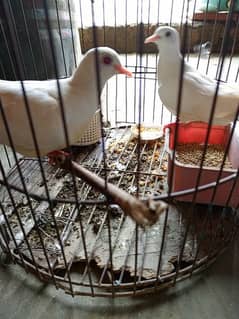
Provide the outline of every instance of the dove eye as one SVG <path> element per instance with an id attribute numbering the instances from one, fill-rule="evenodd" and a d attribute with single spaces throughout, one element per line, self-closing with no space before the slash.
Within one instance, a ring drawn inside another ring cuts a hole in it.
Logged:
<path id="1" fill-rule="evenodd" d="M 169 32 L 168 30 L 165 34 L 166 37 L 169 37 L 171 34 L 170 30 Z"/>
<path id="2" fill-rule="evenodd" d="M 112 62 L 112 61 L 111 57 L 107 56 L 106 55 L 103 59 L 103 63 L 107 65 L 111 64 Z"/>

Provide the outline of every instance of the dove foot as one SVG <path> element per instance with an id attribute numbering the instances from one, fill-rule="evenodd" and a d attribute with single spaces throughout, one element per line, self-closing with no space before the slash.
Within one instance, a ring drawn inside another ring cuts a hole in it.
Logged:
<path id="1" fill-rule="evenodd" d="M 62 164 L 63 159 L 66 159 L 64 158 L 70 156 L 70 154 L 64 151 L 60 150 L 56 150 L 54 151 L 53 151 L 47 154 L 48 158 L 49 164 L 53 166 L 60 166 L 58 165 Z"/>

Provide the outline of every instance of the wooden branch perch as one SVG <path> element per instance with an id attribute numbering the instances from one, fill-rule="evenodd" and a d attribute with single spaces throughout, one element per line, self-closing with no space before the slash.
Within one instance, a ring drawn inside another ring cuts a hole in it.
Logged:
<path id="1" fill-rule="evenodd" d="M 86 169 L 77 163 L 71 160 L 69 156 L 66 156 L 63 152 L 62 154 L 58 153 L 54 158 L 54 163 L 61 168 L 72 172 L 75 176 L 79 177 L 85 181 L 97 190 L 106 196 L 110 202 L 119 205 L 125 214 L 129 215 L 132 219 L 140 225 L 143 226 L 153 225 L 157 221 L 160 214 L 167 208 L 167 204 L 162 201 L 156 201 L 151 198 L 143 201 L 136 198 L 125 191 L 110 183 L 107 183 L 107 188 L 104 179 Z"/>

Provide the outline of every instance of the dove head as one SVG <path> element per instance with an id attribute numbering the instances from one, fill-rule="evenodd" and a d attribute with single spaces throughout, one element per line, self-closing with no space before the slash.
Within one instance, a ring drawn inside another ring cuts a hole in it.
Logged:
<path id="1" fill-rule="evenodd" d="M 96 60 L 98 63 L 98 68 L 100 76 L 100 80 L 102 83 L 103 86 L 107 80 L 113 76 L 117 74 L 124 74 L 130 77 L 132 76 L 132 73 L 123 66 L 120 60 L 119 56 L 116 51 L 108 47 L 97 47 L 99 48 L 94 48 L 88 51 L 84 59 L 93 67 L 93 72 L 96 73 Z"/>
<path id="2" fill-rule="evenodd" d="M 176 29 L 173 28 L 168 26 L 162 26 L 158 28 L 157 28 L 153 35 L 152 35 L 145 39 L 145 43 L 155 43 L 160 51 L 160 55 L 161 54 L 165 52 L 168 55 L 173 53 L 180 54 L 180 44 L 179 35 Z"/>
<path id="3" fill-rule="evenodd" d="M 72 77 L 71 80 L 72 85 L 79 85 L 83 86 L 88 85 L 98 87 L 94 84 L 97 80 L 97 65 L 98 69 L 100 78 L 100 84 L 102 90 L 107 80 L 108 80 L 113 76 L 117 74 L 124 74 L 132 78 L 132 73 L 123 66 L 120 60 L 119 56 L 116 51 L 108 47 L 97 47 L 97 49 L 93 48 L 86 52 L 78 67 Z"/>

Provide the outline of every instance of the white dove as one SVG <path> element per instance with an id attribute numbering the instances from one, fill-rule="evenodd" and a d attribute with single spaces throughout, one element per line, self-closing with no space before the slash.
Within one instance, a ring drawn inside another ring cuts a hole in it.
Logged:
<path id="1" fill-rule="evenodd" d="M 95 58 L 95 48 L 88 51 L 77 68 L 73 75 L 69 78 L 60 79 L 59 82 L 64 107 L 70 145 L 76 143 L 84 132 L 97 109 L 98 105 L 98 95 L 97 76 Z M 23 81 L 23 85 L 25 90 L 36 134 L 41 156 L 66 147 L 66 143 L 61 115 L 59 98 L 56 80 L 46 80 L 44 81 Z M 14 144 L 16 151 L 27 156 L 36 156 L 36 152 L 27 114 L 22 87 L 20 81 L 10 81 L 0 80 L 0 100 L 2 105 Z M 125 74 L 132 77 L 132 73 L 122 66 L 118 55 L 114 50 L 107 47 L 98 47 L 97 51 L 97 55 L 99 63 L 100 90 L 102 90 L 107 80 L 117 73 Z M 2 116 L 0 114 L 0 143 L 10 145 L 7 133 L 4 124 Z"/>
<path id="2" fill-rule="evenodd" d="M 178 93 L 180 81 L 180 71 L 182 60 L 182 56 L 180 52 L 180 45 L 179 34 L 173 27 L 163 26 L 156 29 L 152 36 L 146 38 L 145 43 L 153 42 L 157 45 L 160 55 L 158 63 L 158 74 L 159 96 L 164 105 L 175 115 L 177 110 Z M 217 81 L 202 74 L 185 61 L 184 66 L 182 95 L 181 98 L 181 107 L 179 117 L 182 122 L 193 121 L 201 121 L 208 122 L 209 119 L 217 84 Z M 239 101 L 239 88 L 238 84 L 232 84 L 220 82 L 213 120 L 213 124 L 218 125 L 227 125 L 235 119 L 237 109 Z"/>

